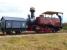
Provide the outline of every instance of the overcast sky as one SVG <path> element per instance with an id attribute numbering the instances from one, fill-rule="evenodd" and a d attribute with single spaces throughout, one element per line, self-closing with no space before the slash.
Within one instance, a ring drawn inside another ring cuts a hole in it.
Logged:
<path id="1" fill-rule="evenodd" d="M 36 13 L 35 11 L 35 16 L 37 16 L 41 14 L 42 12 L 49 11 L 56 11 L 63 12 L 64 13 L 63 18 L 63 22 L 67 22 L 67 6 L 66 8 L 67 3 L 66 0 L 0 0 L 0 18 L 3 16 L 16 17 L 28 18 L 27 17 L 27 15 L 31 13 L 29 11 L 30 7 L 34 6 L 32 7 L 35 7 Z"/>

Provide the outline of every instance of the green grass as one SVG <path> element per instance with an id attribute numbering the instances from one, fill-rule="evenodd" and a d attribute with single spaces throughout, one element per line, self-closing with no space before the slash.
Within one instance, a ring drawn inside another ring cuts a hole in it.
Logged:
<path id="1" fill-rule="evenodd" d="M 67 30 L 67 26 L 64 26 L 63 29 L 66 30 Z"/>
<path id="2" fill-rule="evenodd" d="M 51 34 L 47 35 L 32 35 L 19 37 L 4 37 L 0 38 L 0 50 L 67 50 L 67 34 Z"/>
<path id="3" fill-rule="evenodd" d="M 66 30 L 67 30 L 67 23 L 64 23 L 63 25 L 63 29 Z"/>

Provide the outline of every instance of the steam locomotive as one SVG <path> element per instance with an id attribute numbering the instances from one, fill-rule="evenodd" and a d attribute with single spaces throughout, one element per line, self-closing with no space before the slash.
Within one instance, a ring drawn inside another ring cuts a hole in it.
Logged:
<path id="1" fill-rule="evenodd" d="M 31 15 L 30 16 L 29 14 L 27 19 L 22 18 L 8 17 L 4 17 L 4 15 L 1 19 L 1 29 L 3 33 L 6 32 L 8 34 L 12 34 L 13 32 L 17 34 L 18 34 L 24 31 L 34 31 L 39 33 L 39 32 L 43 33 L 50 32 L 48 33 L 53 32 L 57 32 L 62 29 L 63 25 L 62 27 L 62 17 L 63 13 L 61 12 L 48 11 L 44 12 L 40 15 L 38 16 L 40 17 L 36 17 L 34 16 L 35 8 L 33 7 L 30 8 Z M 60 16 L 60 14 L 61 14 L 61 15 Z"/>

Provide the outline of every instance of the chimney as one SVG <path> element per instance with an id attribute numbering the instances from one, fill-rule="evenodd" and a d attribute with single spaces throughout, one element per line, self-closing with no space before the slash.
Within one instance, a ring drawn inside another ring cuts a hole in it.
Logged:
<path id="1" fill-rule="evenodd" d="M 35 9 L 36 8 L 32 7 L 30 9 L 31 14 L 31 18 L 32 18 L 36 17 L 34 15 Z"/>

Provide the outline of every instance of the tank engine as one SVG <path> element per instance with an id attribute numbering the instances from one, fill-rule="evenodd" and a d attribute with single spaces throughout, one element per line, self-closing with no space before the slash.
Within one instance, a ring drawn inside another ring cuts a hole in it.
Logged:
<path id="1" fill-rule="evenodd" d="M 62 27 L 62 19 L 61 15 L 58 14 L 64 14 L 60 12 L 47 11 L 43 13 L 38 17 L 36 17 L 36 20 L 34 15 L 35 9 L 33 8 L 34 7 L 30 8 L 31 16 L 29 14 L 28 18 L 29 16 L 28 21 L 28 30 L 30 31 L 43 32 L 55 32 L 59 31 Z"/>

